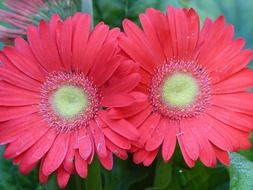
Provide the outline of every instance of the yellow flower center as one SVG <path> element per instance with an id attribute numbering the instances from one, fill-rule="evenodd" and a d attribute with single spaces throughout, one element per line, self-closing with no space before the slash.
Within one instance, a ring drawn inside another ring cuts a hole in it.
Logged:
<path id="1" fill-rule="evenodd" d="M 188 73 L 178 72 L 171 75 L 167 78 L 163 84 L 161 89 L 162 91 L 162 96 L 164 101 L 169 105 L 173 107 L 186 107 L 190 105 L 195 102 L 196 98 L 198 95 L 199 90 L 199 86 L 195 78 Z"/>
<path id="2" fill-rule="evenodd" d="M 88 98 L 85 92 L 80 88 L 75 86 L 67 85 L 63 85 L 54 92 L 51 98 L 52 107 L 56 114 L 61 117 L 65 119 L 70 119 L 78 117 L 88 106 Z"/>

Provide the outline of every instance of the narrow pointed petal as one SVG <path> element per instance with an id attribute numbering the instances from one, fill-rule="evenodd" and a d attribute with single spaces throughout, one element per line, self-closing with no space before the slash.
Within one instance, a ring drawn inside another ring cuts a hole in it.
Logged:
<path id="1" fill-rule="evenodd" d="M 131 148 L 131 144 L 130 144 L 129 140 L 120 135 L 109 128 L 104 128 L 103 131 L 104 134 L 107 139 L 108 139 L 114 144 L 118 146 L 123 149 L 129 149 Z"/>
<path id="2" fill-rule="evenodd" d="M 53 172 L 58 169 L 64 160 L 65 157 L 68 149 L 69 140 L 70 136 L 69 134 L 60 133 L 56 138 L 51 148 L 45 157 L 45 159 L 43 163 L 42 170 L 44 175 L 49 175 Z"/>
<path id="3" fill-rule="evenodd" d="M 145 146 L 145 149 L 148 151 L 153 151 L 159 148 L 159 147 L 162 143 L 164 139 L 166 130 L 168 126 L 168 122 L 166 117 L 166 119 L 161 118 L 151 137 L 148 141 Z"/>
<path id="4" fill-rule="evenodd" d="M 219 147 L 214 147 L 214 150 L 218 160 L 223 164 L 226 166 L 229 166 L 230 164 L 230 162 L 229 153 L 218 148 Z"/>
<path id="5" fill-rule="evenodd" d="M 88 168 L 87 168 L 88 166 L 87 161 L 83 159 L 82 158 L 78 152 L 76 152 L 75 155 L 75 167 L 77 172 L 80 177 L 85 178 L 87 177 L 88 173 Z"/>
<path id="6" fill-rule="evenodd" d="M 29 149 L 25 154 L 26 155 L 25 158 L 26 162 L 30 164 L 34 163 L 41 159 L 48 151 L 51 147 L 56 137 L 56 135 L 55 131 L 51 130 L 50 130 L 38 141 L 30 148 Z"/>
<path id="7" fill-rule="evenodd" d="M 189 126 L 189 122 L 192 122 L 190 121 L 185 120 L 180 122 L 180 127 L 181 131 L 179 132 L 182 134 L 177 134 L 181 136 L 182 142 L 184 145 L 185 150 L 186 152 L 192 160 L 197 160 L 197 159 L 199 156 L 199 144 L 196 140 L 196 139 L 191 130 L 191 127 Z"/>
<path id="8" fill-rule="evenodd" d="M 92 138 L 89 133 L 85 127 L 82 127 L 79 131 L 78 138 L 79 152 L 82 158 L 85 160 L 90 156 L 93 150 L 92 139 L 90 138 Z"/>
<path id="9" fill-rule="evenodd" d="M 65 188 L 68 182 L 70 177 L 70 173 L 69 173 L 61 166 L 57 171 L 57 181 L 60 188 Z"/>
<path id="10" fill-rule="evenodd" d="M 126 138 L 132 140 L 136 140 L 139 136 L 139 134 L 137 130 L 130 123 L 125 120 L 121 119 L 122 120 L 117 120 L 111 119 L 109 118 L 107 113 L 101 111 L 100 113 L 99 111 L 99 116 L 112 130 Z"/>
<path id="11" fill-rule="evenodd" d="M 113 166 L 113 157 L 112 152 L 107 151 L 109 152 L 108 153 L 106 157 L 105 158 L 99 157 L 98 158 L 100 162 L 103 166 L 104 168 L 108 170 L 112 170 Z"/>
<path id="12" fill-rule="evenodd" d="M 154 114 L 151 114 L 145 122 L 141 125 L 139 129 L 140 135 L 140 139 L 138 139 L 139 143 L 144 145 L 147 141 L 149 139 L 150 139 L 160 120 L 160 115 L 158 114 L 152 113 Z"/>
<path id="13" fill-rule="evenodd" d="M 109 150 L 110 151 L 114 154 L 121 159 L 126 160 L 128 157 L 127 151 L 126 150 L 119 147 L 110 141 L 111 139 L 109 140 L 108 138 L 106 141 L 106 145 Z"/>
<path id="14" fill-rule="evenodd" d="M 162 154 L 164 161 L 169 161 L 173 154 L 176 146 L 176 128 L 175 123 L 171 122 L 169 123 L 168 121 L 167 130 L 165 132 L 164 143 L 163 141 L 162 150 Z"/>
<path id="15" fill-rule="evenodd" d="M 98 123 L 97 123 L 93 120 L 91 120 L 89 125 L 90 127 L 91 133 L 93 136 L 94 144 L 96 151 L 97 155 L 101 157 L 106 157 L 107 155 L 107 153 L 105 141 L 105 137 L 103 133 L 102 132 L 101 128 Z"/>

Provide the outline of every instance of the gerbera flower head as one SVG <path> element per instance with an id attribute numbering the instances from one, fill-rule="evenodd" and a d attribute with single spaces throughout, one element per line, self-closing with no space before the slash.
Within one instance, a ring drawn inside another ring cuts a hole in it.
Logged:
<path id="1" fill-rule="evenodd" d="M 68 0 L 64 1 L 60 0 L 28 0 L 30 1 L 22 0 L 6 0 L 4 4 L 4 9 L 0 9 L 0 21 L 6 24 L 0 26 L 0 40 L 3 41 L 12 42 L 17 36 L 26 34 L 27 27 L 31 24 L 38 24 L 41 19 L 49 20 L 53 13 L 57 13 L 63 18 L 72 15 L 77 9 L 76 2 Z"/>
<path id="2" fill-rule="evenodd" d="M 87 167 L 92 161 L 95 154 L 103 166 L 110 170 L 113 166 L 113 154 L 122 159 L 127 159 L 127 150 L 131 148 L 131 141 L 138 139 L 138 133 L 135 127 L 123 119 L 116 119 L 109 115 L 107 111 L 130 105 L 138 98 L 138 93 L 132 91 L 140 81 L 140 77 L 133 62 L 126 59 L 118 46 L 117 39 L 121 34 L 119 28 L 111 29 L 103 23 L 99 23 L 91 32 L 90 25 L 90 18 L 88 14 L 77 13 L 73 17 L 69 17 L 63 22 L 58 15 L 54 15 L 49 23 L 41 21 L 38 27 L 30 26 L 27 31 L 28 43 L 20 37 L 15 39 L 15 47 L 6 46 L 0 54 L 1 65 L 0 70 L 1 83 L 0 81 L 0 107 L 1 112 L 0 121 L 0 144 L 6 144 L 4 155 L 6 159 L 13 159 L 14 163 L 19 165 L 20 171 L 25 174 L 32 170 L 36 165 L 40 164 L 39 176 L 42 183 L 46 181 L 49 175 L 56 171 L 59 186 L 64 187 L 67 183 L 71 173 L 76 173 L 84 179 L 87 175 Z"/>
<path id="3" fill-rule="evenodd" d="M 195 162 L 198 158 L 207 166 L 214 166 L 217 159 L 227 165 L 229 161 L 228 152 L 250 148 L 249 135 L 253 127 L 253 107 L 252 102 L 253 94 L 248 91 L 253 85 L 253 72 L 246 66 L 252 58 L 252 50 L 243 49 L 244 39 L 234 39 L 234 30 L 232 25 L 225 24 L 224 17 L 220 16 L 214 21 L 208 18 L 205 21 L 201 30 L 198 14 L 192 9 L 177 9 L 169 6 L 166 13 L 151 8 L 147 10 L 145 14 L 140 14 L 142 29 L 129 20 L 124 20 L 123 27 L 126 35 L 119 39 L 120 46 L 131 59 L 140 65 L 141 83 L 136 89 L 147 97 L 136 103 L 135 116 L 131 115 L 129 121 L 137 125 L 141 135 L 139 141 L 144 147 L 133 149 L 135 162 L 150 166 L 160 149 L 164 161 L 169 161 L 178 142 L 185 161 L 191 168 Z"/>

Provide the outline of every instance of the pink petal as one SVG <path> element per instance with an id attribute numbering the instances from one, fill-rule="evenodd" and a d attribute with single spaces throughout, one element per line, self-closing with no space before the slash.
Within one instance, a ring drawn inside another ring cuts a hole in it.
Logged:
<path id="1" fill-rule="evenodd" d="M 134 116 L 127 118 L 128 121 L 138 128 L 148 117 L 151 113 L 152 111 L 152 107 L 150 106 L 148 107 Z"/>
<path id="2" fill-rule="evenodd" d="M 185 120 L 181 120 L 183 121 L 180 121 L 180 128 L 181 130 L 179 136 L 180 134 L 182 142 L 184 145 L 184 147 L 187 154 L 192 160 L 197 160 L 197 159 L 199 156 L 199 145 L 196 139 L 191 130 L 191 126 L 188 124 L 192 121 Z"/>
<path id="3" fill-rule="evenodd" d="M 38 112 L 38 108 L 29 106 L 12 107 L 6 106 L 1 106 L 0 109 L 0 114 L 1 112 L 0 118 L 0 122 L 16 119 L 20 118 L 21 117 L 25 117 L 37 112 Z"/>
<path id="4" fill-rule="evenodd" d="M 49 26 L 49 28 L 50 34 L 52 38 L 54 43 L 56 44 L 56 37 L 57 33 L 56 30 L 57 32 L 58 23 L 61 22 L 62 22 L 60 16 L 57 14 L 53 14 L 50 21 Z"/>
<path id="5" fill-rule="evenodd" d="M 109 31 L 109 27 L 101 23 L 96 26 L 90 35 L 87 45 L 89 48 L 86 49 L 83 53 L 82 58 L 83 58 L 81 63 L 86 63 L 81 65 L 81 70 L 86 74 L 88 73 L 93 64 L 96 57 L 96 56 L 103 46 L 103 44 L 105 41 Z"/>
<path id="6" fill-rule="evenodd" d="M 150 166 L 156 157 L 158 153 L 159 149 L 152 151 L 148 153 L 148 154 L 145 158 L 143 162 L 143 165 L 146 166 Z"/>
<path id="7" fill-rule="evenodd" d="M 229 96 L 225 95 L 213 95 L 212 102 L 212 104 L 216 105 L 218 107 L 225 108 L 223 109 L 228 109 L 235 112 L 243 113 L 251 115 L 253 115 L 253 103 L 252 98 L 253 100 L 253 94 L 248 92 L 244 92 L 242 93 L 238 93 L 230 94 Z"/>
<path id="8" fill-rule="evenodd" d="M 47 36 L 44 35 L 48 35 L 48 30 L 47 33 L 44 32 L 40 34 L 40 33 L 37 28 L 33 27 L 35 26 L 30 26 L 27 31 L 27 35 L 29 43 L 29 44 L 34 55 L 39 62 L 43 69 L 47 70 L 48 72 L 58 70 L 61 65 L 60 66 L 58 62 L 52 62 L 56 60 L 51 56 L 54 55 L 58 55 L 56 54 L 51 54 L 53 53 L 47 50 L 49 50 L 48 47 L 45 47 L 43 46 L 44 40 L 41 39 Z M 46 27 L 45 23 L 43 21 L 40 27 L 45 27 Z M 47 29 L 45 28 L 45 32 Z M 42 35 L 42 36 L 39 35 L 43 34 Z M 46 43 L 48 41 L 47 39 Z"/>
<path id="9" fill-rule="evenodd" d="M 135 99 L 131 95 L 127 94 L 113 94 L 109 96 L 106 96 L 102 99 L 101 104 L 106 107 L 122 107 L 129 106 L 134 103 Z"/>
<path id="10" fill-rule="evenodd" d="M 34 56 L 28 43 L 27 42 L 27 41 L 20 37 L 17 37 L 15 40 L 15 49 L 24 57 L 29 61 L 29 66 L 28 68 L 32 67 L 32 69 L 36 74 L 37 72 L 36 78 L 43 82 L 43 80 L 45 77 L 46 71 L 39 65 L 38 65 L 38 62 Z M 24 64 L 21 63 L 23 67 Z M 36 63 L 37 63 L 37 64 L 33 64 Z"/>
<path id="11" fill-rule="evenodd" d="M 56 137 L 56 134 L 54 130 L 49 130 L 46 134 L 42 135 L 44 136 L 38 140 L 33 146 L 29 148 L 25 154 L 25 158 L 24 158 L 28 164 L 32 164 L 40 160 L 48 151 L 51 147 Z"/>
<path id="12" fill-rule="evenodd" d="M 143 68 L 147 71 L 151 73 L 153 72 L 155 66 L 159 64 L 159 60 L 156 59 L 155 54 L 150 47 L 151 47 L 145 35 L 141 29 L 135 24 L 131 21 L 126 19 L 123 22 L 123 27 L 125 32 L 128 37 L 128 38 L 123 37 L 119 38 L 120 47 L 128 54 L 137 62 L 140 63 Z"/>
<path id="13" fill-rule="evenodd" d="M 212 145 L 207 138 L 205 133 L 202 129 L 202 124 L 198 122 L 198 119 L 194 120 L 192 120 L 189 127 L 191 127 L 191 130 L 194 136 L 198 142 L 199 144 L 199 155 L 200 159 L 207 167 L 211 167 L 215 166 L 216 162 L 216 158 L 214 150 Z M 205 127 L 204 125 L 203 127 Z"/>
<path id="14" fill-rule="evenodd" d="M 63 165 L 64 168 L 67 172 L 72 173 L 75 171 L 74 161 L 75 149 L 71 146 L 71 142 L 68 148 L 68 150 L 62 165 Z"/>
<path id="15" fill-rule="evenodd" d="M 168 122 L 167 126 L 167 130 L 165 131 L 163 144 L 162 147 L 162 154 L 164 161 L 169 161 L 172 156 L 176 146 L 176 128 L 175 123 L 171 122 Z"/>
<path id="16" fill-rule="evenodd" d="M 148 152 L 144 149 L 140 149 L 138 150 L 136 151 L 138 152 L 134 152 L 133 157 L 133 161 L 135 164 L 139 164 L 143 162 L 147 156 L 148 154 Z"/>
<path id="17" fill-rule="evenodd" d="M 0 67 L 0 75 L 2 80 L 7 82 L 15 86 L 26 89 L 31 91 L 35 91 L 39 93 L 41 84 L 38 82 L 34 80 L 33 80 L 25 75 L 15 72 L 14 72 L 9 69 L 3 68 L 5 67 Z"/>
<path id="18" fill-rule="evenodd" d="M 89 124 L 89 125 L 91 132 L 92 136 L 93 134 L 94 143 L 97 154 L 100 157 L 105 157 L 107 156 L 107 152 L 105 142 L 105 138 L 100 126 L 99 126 L 98 122 L 97 124 L 94 120 L 91 120 Z"/>
<path id="19" fill-rule="evenodd" d="M 122 59 L 122 57 L 120 56 L 115 56 L 116 51 L 118 47 L 118 43 L 117 43 L 116 39 L 108 41 L 103 45 L 103 47 L 100 52 L 96 55 L 96 59 L 95 59 L 93 64 L 89 73 L 89 76 L 93 78 L 94 83 L 98 86 L 100 86 L 105 83 L 107 82 L 107 81 L 113 74 L 118 67 Z"/>
<path id="20" fill-rule="evenodd" d="M 126 118 L 134 116 L 139 113 L 145 109 L 147 109 L 149 107 L 150 103 L 146 101 L 144 102 L 137 102 L 129 106 L 122 108 L 116 108 L 118 109 L 114 108 L 110 109 L 109 114 L 110 117 L 114 119 L 119 119 Z"/>
<path id="21" fill-rule="evenodd" d="M 19 155 L 25 151 L 38 141 L 42 136 L 43 139 L 43 135 L 50 129 L 46 126 L 45 126 L 44 122 L 36 122 L 34 127 L 30 127 L 29 131 L 20 132 L 16 139 L 7 146 L 4 152 L 4 157 L 8 159 L 11 158 L 15 157 Z"/>
<path id="22" fill-rule="evenodd" d="M 167 118 L 161 118 L 150 139 L 148 139 L 147 143 L 145 145 L 145 149 L 148 151 L 153 151 L 159 148 L 159 147 L 162 143 L 164 139 L 165 135 L 166 129 L 168 129 L 169 125 Z"/>
<path id="23" fill-rule="evenodd" d="M 157 58 L 159 62 L 163 62 L 166 59 L 163 52 L 163 46 L 164 44 L 160 42 L 164 42 L 165 41 L 160 41 L 162 36 L 160 36 L 161 32 L 161 24 L 164 24 L 163 22 L 164 20 L 164 16 L 162 12 L 151 8 L 149 8 L 146 10 L 146 14 L 140 14 L 140 16 L 139 17 L 146 37 L 150 44 L 150 46 L 154 49 L 152 49 L 157 56 Z M 159 18 L 159 22 L 155 22 L 156 17 L 157 18 Z M 165 27 L 164 25 L 162 26 Z"/>
<path id="24" fill-rule="evenodd" d="M 102 111 L 99 112 L 99 117 L 114 131 L 124 137 L 130 140 L 136 140 L 139 136 L 139 134 L 135 127 L 130 124 L 130 123 L 125 120 L 122 119 L 118 120 L 110 119 L 107 113 Z"/>
<path id="25" fill-rule="evenodd" d="M 32 62 L 17 51 L 14 48 L 6 46 L 4 49 L 4 52 L 6 56 L 19 71 L 23 72 L 26 76 L 31 78 L 33 80 L 37 80 L 41 82 L 43 82 L 44 77 L 43 76 L 43 75 L 39 69 L 38 65 L 37 67 L 37 62 Z"/>
<path id="26" fill-rule="evenodd" d="M 104 168 L 108 170 L 112 170 L 113 166 L 113 157 L 112 152 L 108 151 L 108 153 L 106 157 L 105 158 L 99 157 L 98 158 L 100 162 L 103 166 Z"/>
<path id="27" fill-rule="evenodd" d="M 8 121 L 3 123 L 1 123 L 0 132 L 0 144 L 6 144 L 11 142 L 15 140 L 20 134 L 20 133 L 25 131 L 31 127 L 33 123 L 38 122 L 36 121 L 41 120 L 40 116 L 37 114 L 32 114 L 26 117 L 21 117 L 17 119 Z"/>
<path id="28" fill-rule="evenodd" d="M 86 51 L 87 46 L 87 42 L 90 34 L 90 15 L 86 14 L 79 14 L 81 15 L 77 17 L 78 19 L 76 22 L 77 23 L 73 23 L 74 27 L 73 36 L 73 47 L 75 47 L 73 50 L 73 64 L 75 64 L 76 68 L 79 68 L 82 63 L 84 63 L 82 54 Z M 76 21 L 74 19 L 73 22 L 75 22 Z M 81 26 L 83 27 L 78 27 Z"/>
<path id="29" fill-rule="evenodd" d="M 219 148 L 214 146 L 215 153 L 217 157 L 218 160 L 223 164 L 227 166 L 231 165 L 230 164 L 230 160 L 229 155 L 227 151 L 224 151 L 220 149 Z"/>
<path id="30" fill-rule="evenodd" d="M 242 92 L 247 90 L 253 87 L 253 71 L 249 69 L 244 69 L 234 74 L 228 78 L 214 85 L 212 90 L 212 94 L 224 94 L 231 93 Z"/>
<path id="31" fill-rule="evenodd" d="M 72 19 L 73 18 L 69 17 L 64 21 L 63 25 L 62 23 L 59 23 L 57 30 L 58 36 L 56 36 L 57 40 L 57 45 L 61 59 L 65 69 L 69 70 L 73 67 L 72 64 L 72 30 L 73 32 L 72 23 Z"/>
<path id="32" fill-rule="evenodd" d="M 58 169 L 64 160 L 65 157 L 68 149 L 70 135 L 67 133 L 60 133 L 56 138 L 53 145 L 52 146 L 45 157 L 45 159 L 43 163 L 42 170 L 44 174 L 45 175 L 49 175 L 53 172 Z"/>
<path id="33" fill-rule="evenodd" d="M 79 153 L 79 152 L 76 151 L 75 156 L 75 167 L 77 172 L 80 177 L 85 178 L 87 177 L 88 173 L 88 165 L 86 160 L 83 160 Z"/>
<path id="34" fill-rule="evenodd" d="M 141 76 L 137 73 L 133 73 L 123 78 L 121 78 L 121 81 L 120 81 L 116 84 L 109 86 L 108 87 L 104 89 L 103 94 L 104 97 L 110 96 L 115 93 L 125 93 L 130 92 L 138 85 L 141 80 Z"/>
<path id="35" fill-rule="evenodd" d="M 227 125 L 239 130 L 244 131 L 250 131 L 253 127 L 253 118 L 247 115 L 238 113 L 228 110 L 218 107 L 214 106 L 208 112 L 209 115 Z"/>
<path id="36" fill-rule="evenodd" d="M 107 139 L 109 139 L 113 144 L 118 146 L 123 149 L 130 149 L 131 146 L 130 141 L 125 138 L 112 130 L 109 128 L 105 128 L 104 127 L 103 132 Z"/>
<path id="37" fill-rule="evenodd" d="M 40 164 L 39 171 L 39 180 L 41 184 L 43 184 L 47 182 L 49 176 L 48 175 L 44 175 L 42 171 L 42 167 L 43 165 L 44 159 L 43 159 Z"/>
<path id="38" fill-rule="evenodd" d="M 198 15 L 195 11 L 195 10 L 191 8 L 186 12 L 188 27 L 188 36 L 187 34 L 186 38 L 188 41 L 188 46 L 187 50 L 188 52 L 188 56 L 193 57 L 191 56 L 195 54 L 197 44 L 199 39 L 200 27 L 200 20 Z"/>
<path id="39" fill-rule="evenodd" d="M 194 160 L 192 160 L 186 151 L 185 145 L 186 146 L 188 145 L 186 144 L 184 144 L 183 139 L 182 141 L 182 137 L 181 135 L 177 135 L 178 142 L 182 153 L 184 159 L 187 165 L 191 168 L 195 165 L 195 164 Z M 180 128 L 178 125 L 177 133 L 180 134 L 181 134 Z"/>
<path id="40" fill-rule="evenodd" d="M 152 41 L 153 37 L 150 33 L 150 31 L 148 34 L 148 28 L 151 27 L 149 28 L 153 27 L 156 33 L 158 38 L 157 40 L 161 43 L 163 52 L 167 58 L 172 57 L 173 57 L 172 42 L 169 25 L 168 21 L 165 15 L 161 11 L 153 9 L 154 8 L 148 8 L 146 11 L 145 17 L 144 16 L 145 15 L 140 15 L 140 20 L 142 24 L 144 30 L 147 35 Z M 149 25 L 148 20 L 152 26 L 147 26 Z M 146 16 L 147 20 L 148 21 L 145 21 L 145 18 Z M 148 22 L 145 24 L 144 23 L 144 22 Z"/>
<path id="41" fill-rule="evenodd" d="M 39 94 L 29 91 L 20 89 L 8 88 L 4 91 L 1 90 L 1 86 L 0 89 L 0 97 L 1 97 L 0 101 L 0 105 L 3 106 L 25 106 L 29 105 L 33 106 L 41 104 L 40 103 L 40 98 Z"/>
<path id="42" fill-rule="evenodd" d="M 29 164 L 25 161 L 27 160 L 23 160 L 20 164 L 19 166 L 19 170 L 21 174 L 25 175 L 32 171 L 38 163 L 39 162 L 36 162 L 32 164 Z"/>
<path id="43" fill-rule="evenodd" d="M 63 165 L 64 168 L 67 172 L 72 173 L 75 171 L 74 160 L 75 149 L 78 149 L 78 144 L 76 144 L 78 141 L 78 136 L 77 129 L 76 131 L 72 131 L 69 144 L 68 150 L 62 165 Z"/>
<path id="44" fill-rule="evenodd" d="M 86 160 L 91 154 L 93 150 L 93 146 L 91 138 L 92 138 L 89 134 L 89 133 L 85 127 L 82 127 L 79 131 L 78 137 L 79 151 L 80 154 L 83 159 Z"/>
<path id="45" fill-rule="evenodd" d="M 65 188 L 68 182 L 70 177 L 70 173 L 67 172 L 67 170 L 66 172 L 62 166 L 57 170 L 57 181 L 60 188 Z"/>
<path id="46" fill-rule="evenodd" d="M 160 120 L 160 116 L 161 118 L 160 114 L 154 113 L 150 115 L 146 120 L 139 128 L 139 132 L 141 136 L 140 137 L 138 140 L 139 142 L 141 142 L 139 143 L 144 145 L 151 137 L 154 131 L 158 125 L 158 124 Z"/>
<path id="47" fill-rule="evenodd" d="M 220 131 L 222 130 L 217 130 L 217 126 L 220 124 L 218 124 L 211 118 L 207 116 L 203 117 L 205 118 L 199 120 L 200 124 L 200 125 L 206 136 L 213 144 L 220 148 L 224 150 L 232 151 L 233 149 L 233 147 L 231 139 L 227 134 L 226 132 L 224 133 Z"/>
<path id="48" fill-rule="evenodd" d="M 127 152 L 123 149 L 119 147 L 110 141 L 111 139 L 109 140 L 108 138 L 106 141 L 106 145 L 109 150 L 110 151 L 118 157 L 123 160 L 125 160 L 129 157 L 128 156 Z"/>

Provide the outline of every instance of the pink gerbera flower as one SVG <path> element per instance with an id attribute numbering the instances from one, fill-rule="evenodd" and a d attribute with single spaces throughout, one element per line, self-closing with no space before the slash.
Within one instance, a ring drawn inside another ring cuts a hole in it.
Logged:
<path id="1" fill-rule="evenodd" d="M 168 6 L 166 14 L 154 9 L 148 9 L 145 14 L 139 15 L 143 30 L 129 20 L 124 20 L 123 25 L 126 35 L 120 38 L 120 45 L 129 57 L 140 65 L 141 82 L 137 89 L 146 95 L 146 100 L 136 102 L 136 108 L 128 121 L 137 125 L 141 135 L 139 142 L 143 145 L 143 149 L 134 149 L 134 161 L 146 165 L 151 164 L 160 149 L 164 161 L 168 161 L 173 154 L 177 142 L 178 142 L 185 161 L 192 168 L 198 158 L 207 166 L 215 166 L 216 158 L 224 164 L 229 164 L 228 152 L 250 148 L 249 135 L 253 127 L 253 94 L 247 90 L 253 86 L 253 72 L 246 66 L 252 58 L 252 50 L 242 50 L 244 43 L 243 39 L 233 39 L 234 30 L 232 25 L 226 25 L 222 16 L 215 21 L 206 18 L 201 31 L 199 17 L 193 9 L 176 9 Z M 128 116 L 122 113 L 122 117 Z"/>
<path id="2" fill-rule="evenodd" d="M 27 27 L 32 23 L 36 23 L 43 18 L 46 19 L 50 17 L 53 13 L 51 10 L 52 8 L 54 12 L 59 12 L 62 17 L 71 15 L 74 11 L 75 4 L 75 0 L 72 1 L 68 0 L 52 0 L 48 1 L 44 0 L 5 0 L 5 9 L 0 9 L 0 18 L 1 22 L 5 23 L 9 26 L 0 25 L 0 41 L 13 41 L 17 36 L 26 34 Z"/>
<path id="3" fill-rule="evenodd" d="M 118 47 L 117 38 L 121 34 L 118 28 L 110 30 L 107 25 L 99 23 L 91 33 L 89 15 L 80 13 L 68 18 L 64 22 L 60 20 L 58 15 L 54 15 L 49 24 L 44 21 L 40 22 L 39 27 L 30 26 L 27 32 L 28 43 L 19 37 L 15 39 L 15 47 L 6 46 L 0 55 L 1 64 L 0 71 L 0 108 L 1 112 L 0 121 L 0 144 L 7 144 L 3 155 L 8 159 L 13 158 L 22 173 L 26 173 L 30 171 L 40 162 L 39 176 L 42 183 L 46 181 L 49 175 L 56 171 L 59 186 L 63 187 L 67 184 L 70 174 L 75 172 L 85 178 L 87 174 L 87 165 L 91 163 L 95 154 L 106 169 L 112 169 L 113 163 L 112 153 L 123 159 L 127 158 L 126 150 L 131 148 L 130 141 L 138 139 L 138 132 L 130 123 L 122 119 L 113 119 L 107 112 L 114 107 L 120 108 L 132 104 L 136 99 L 140 98 L 138 93 L 131 92 L 140 81 L 140 76 L 135 71 L 135 67 L 132 61 L 127 60 L 122 56 Z"/>

